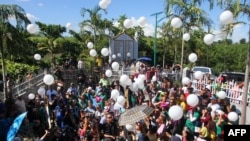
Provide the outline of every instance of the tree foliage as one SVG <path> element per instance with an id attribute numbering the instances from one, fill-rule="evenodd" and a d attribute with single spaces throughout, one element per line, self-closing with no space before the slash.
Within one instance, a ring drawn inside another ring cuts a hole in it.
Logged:
<path id="1" fill-rule="evenodd" d="M 0 5 L 0 26 L 1 42 L 0 46 L 3 50 L 6 59 L 16 62 L 14 63 L 7 62 L 7 70 L 12 71 L 13 75 L 27 71 L 25 67 L 35 71 L 34 66 L 27 67 L 27 66 L 22 67 L 17 63 L 22 62 L 26 64 L 35 65 L 33 55 L 37 53 L 41 54 L 44 58 L 41 64 L 45 65 L 50 62 L 60 65 L 64 63 L 69 57 L 79 58 L 83 58 L 88 66 L 93 66 L 94 58 L 89 55 L 89 50 L 86 43 L 93 41 L 98 54 L 101 55 L 101 48 L 109 46 L 109 38 L 124 32 L 131 36 L 138 35 L 139 51 L 139 56 L 146 56 L 153 58 L 153 53 L 154 37 L 145 37 L 142 28 L 138 26 L 126 29 L 123 24 L 124 20 L 127 19 L 126 15 L 121 15 L 117 20 L 119 26 L 114 26 L 114 19 L 110 20 L 102 18 L 102 14 L 107 14 L 107 11 L 101 9 L 97 6 L 92 9 L 81 8 L 80 13 L 84 19 L 80 24 L 81 31 L 79 33 L 70 29 L 68 32 L 73 36 L 69 37 L 62 36 L 62 33 L 67 32 L 66 28 L 60 25 L 48 24 L 48 25 L 41 22 L 36 22 L 40 29 L 39 35 L 33 35 L 29 34 L 25 31 L 26 27 L 30 22 L 27 18 L 24 10 L 20 7 L 16 5 Z M 206 32 L 210 32 L 211 25 L 213 24 L 208 15 L 199 7 L 206 1 L 200 0 L 166 0 L 165 14 L 169 16 L 172 11 L 175 16 L 180 16 L 184 23 L 184 29 L 175 29 L 170 26 L 170 21 L 162 25 L 158 33 L 160 34 L 157 39 L 157 64 L 164 63 L 170 65 L 179 64 L 181 59 L 181 53 L 182 37 L 183 33 L 188 32 L 191 34 L 191 40 L 184 42 L 184 55 L 183 66 L 191 66 L 188 58 L 189 54 L 194 52 L 198 55 L 198 59 L 196 63 L 191 65 L 209 66 L 218 72 L 229 70 L 232 71 L 244 71 L 248 44 L 244 38 L 238 43 L 233 43 L 231 39 L 226 39 L 214 43 L 208 46 L 203 43 L 203 38 Z M 244 22 L 235 20 L 241 15 L 249 17 L 250 10 L 248 1 L 244 0 L 208 0 L 211 10 L 215 5 L 219 5 L 223 9 L 230 9 L 234 14 L 234 22 L 222 28 L 229 36 L 234 26 Z M 10 15 L 15 15 L 16 19 L 16 25 L 10 24 L 8 20 Z M 190 27 L 199 27 L 194 30 Z M 9 64 L 13 65 L 10 70 Z"/>

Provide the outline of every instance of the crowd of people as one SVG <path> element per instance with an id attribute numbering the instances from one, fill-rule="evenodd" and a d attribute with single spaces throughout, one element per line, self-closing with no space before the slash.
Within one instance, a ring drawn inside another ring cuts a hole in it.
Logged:
<path id="1" fill-rule="evenodd" d="M 231 106 L 230 102 L 227 98 L 222 99 L 211 93 L 211 91 L 208 87 L 202 86 L 197 94 L 199 101 L 198 105 L 194 106 L 187 105 L 187 97 L 195 91 L 192 82 L 184 85 L 175 83 L 166 76 L 163 77 L 152 75 L 144 81 L 144 88 L 132 89 L 130 85 L 125 86 L 120 83 L 119 79 L 112 80 L 106 76 L 105 71 L 100 71 L 100 77 L 98 81 L 80 71 L 75 80 L 71 82 L 69 87 L 66 86 L 61 74 L 55 74 L 57 79 L 54 84 L 49 86 L 46 90 L 45 97 L 37 92 L 34 98 L 30 98 L 26 102 L 22 95 L 15 99 L 11 98 L 0 102 L 0 140 L 6 140 L 6 136 L 14 118 L 18 115 L 27 111 L 28 113 L 19 130 L 16 137 L 23 140 L 31 140 L 88 141 L 219 141 L 223 140 L 224 132 L 224 125 L 238 124 L 238 121 L 232 121 L 228 120 L 227 115 L 232 111 L 236 111 L 240 117 L 240 113 L 235 106 Z M 134 123 L 131 128 L 119 125 L 119 117 L 128 110 L 139 105 L 147 105 L 154 109 L 152 113 L 143 119 Z M 183 111 L 183 117 L 177 120 L 172 120 L 168 113 L 172 105 L 179 105 Z M 113 90 L 118 90 L 120 95 L 124 96 L 126 101 L 119 110 L 115 108 L 116 99 L 112 98 L 111 94 Z M 129 78 L 133 84 L 140 73 L 145 74 L 146 65 L 141 63 L 138 69 L 137 73 L 128 73 Z M 151 70 L 156 72 L 158 68 L 150 67 Z M 131 68 L 131 64 L 124 63 L 127 67 Z"/>

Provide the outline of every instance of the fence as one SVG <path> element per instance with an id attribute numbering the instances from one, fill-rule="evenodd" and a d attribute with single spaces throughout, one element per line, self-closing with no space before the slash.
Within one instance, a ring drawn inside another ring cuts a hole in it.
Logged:
<path id="1" fill-rule="evenodd" d="M 200 80 L 198 81 L 194 79 L 191 77 L 192 86 L 193 86 L 197 94 L 203 88 L 209 87 L 211 91 L 212 94 L 215 94 L 220 91 L 225 91 L 227 95 L 227 98 L 229 98 L 231 103 L 240 105 L 242 103 L 243 89 L 245 88 L 239 86 L 237 82 L 230 81 L 223 84 L 220 84 L 215 81 L 217 80 L 214 80 L 211 84 L 206 78 L 202 81 Z M 161 77 L 165 76 L 169 78 L 170 78 L 171 81 L 179 81 L 180 79 L 180 74 L 178 73 L 167 73 L 163 72 L 159 74 L 155 73 L 153 73 L 153 75 L 157 74 L 156 75 L 158 81 L 160 76 Z M 112 74 L 111 80 L 118 79 L 119 81 L 119 77 L 124 74 L 129 75 L 134 74 L 137 78 L 138 74 L 139 73 L 134 73 L 130 71 L 126 71 L 120 70 L 118 71 L 112 71 L 113 75 Z M 145 73 L 146 77 L 146 81 L 151 81 L 152 75 L 149 71 Z M 250 84 L 249 82 L 248 90 L 247 95 L 248 93 L 247 101 L 249 107 L 250 105 Z"/>
<path id="2" fill-rule="evenodd" d="M 192 82 L 193 86 L 198 93 L 201 89 L 202 88 L 210 88 L 212 94 L 216 94 L 220 91 L 225 91 L 227 95 L 227 96 L 232 104 L 241 104 L 242 102 L 242 98 L 244 91 L 244 87 L 240 87 L 239 83 L 235 82 L 232 81 L 221 84 L 220 83 L 216 83 L 215 81 L 211 83 L 205 80 L 203 81 L 192 80 Z M 249 107 L 250 105 L 250 83 L 248 86 L 247 97 L 247 101 Z"/>
<path id="3" fill-rule="evenodd" d="M 237 86 L 239 85 L 235 82 L 228 82 L 222 85 L 220 85 L 214 81 L 214 82 L 211 83 L 205 79 L 206 80 L 200 81 L 202 80 L 196 81 L 198 80 L 191 80 L 194 88 L 198 93 L 202 88 L 210 87 L 212 94 L 217 94 L 215 93 L 222 90 L 227 93 L 227 97 L 230 99 L 231 103 L 240 104 L 241 104 L 242 100 L 243 91 L 243 87 L 241 88 Z M 53 73 L 49 71 L 45 71 L 37 75 L 33 76 L 33 78 L 29 81 L 24 82 L 12 88 L 12 93 L 14 97 L 18 95 L 22 95 L 26 93 L 29 89 L 37 87 L 43 84 L 43 79 L 44 75 L 48 73 Z M 110 81 L 119 80 L 120 76 L 124 74 L 129 75 L 134 74 L 137 78 L 138 74 L 131 71 L 125 70 L 121 69 L 123 70 L 113 71 L 112 69 L 112 76 L 108 78 Z M 62 74 L 64 79 L 67 80 L 72 79 L 76 79 L 77 75 L 80 71 L 76 69 L 77 70 L 62 70 Z M 172 81 L 176 81 L 179 80 L 180 74 L 178 73 L 159 73 L 157 77 L 165 76 L 170 77 Z M 247 101 L 249 107 L 250 105 L 250 87 L 248 87 L 248 94 Z M 150 80 L 152 76 L 147 76 L 150 74 L 148 73 L 145 74 L 148 82 Z M 100 74 L 94 73 L 93 72 L 90 74 L 100 77 Z M 89 76 L 89 72 L 85 72 L 87 76 L 88 74 Z M 99 82 L 98 78 L 96 78 L 96 82 Z"/>
<path id="4" fill-rule="evenodd" d="M 32 89 L 37 89 L 35 88 L 39 87 L 44 84 L 43 79 L 45 74 L 51 74 L 55 73 L 50 70 L 45 70 L 34 76 L 28 81 L 23 82 L 20 84 L 16 85 L 11 89 L 12 95 L 12 97 L 14 97 L 26 94 Z M 62 75 L 64 80 L 76 79 L 77 75 L 79 72 L 79 70 L 75 69 L 73 70 L 62 70 Z"/>
<path id="5" fill-rule="evenodd" d="M 43 72 L 42 72 L 39 74 L 34 76 L 29 80 L 22 83 L 14 86 L 12 89 L 12 96 L 15 97 L 17 96 L 26 94 L 28 90 L 29 91 L 32 88 L 40 86 L 42 83 L 43 85 L 43 80 L 44 74 L 48 73 L 45 71 Z"/>

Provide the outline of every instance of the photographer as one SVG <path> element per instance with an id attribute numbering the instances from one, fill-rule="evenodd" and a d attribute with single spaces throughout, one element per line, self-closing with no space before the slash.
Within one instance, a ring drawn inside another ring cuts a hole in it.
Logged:
<path id="1" fill-rule="evenodd" d="M 103 137 L 103 141 L 115 141 L 117 136 L 119 135 L 119 132 L 117 124 L 114 121 L 114 117 L 112 113 L 108 113 L 106 116 L 106 122 L 102 125 L 101 132 Z"/>

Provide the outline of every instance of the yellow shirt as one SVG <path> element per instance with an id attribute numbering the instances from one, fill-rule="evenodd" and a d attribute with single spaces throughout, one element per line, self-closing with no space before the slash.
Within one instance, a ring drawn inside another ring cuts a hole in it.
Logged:
<path id="1" fill-rule="evenodd" d="M 216 133 L 215 132 L 211 132 L 209 135 L 209 136 L 211 139 L 211 141 L 216 141 Z"/>
<path id="2" fill-rule="evenodd" d="M 101 58 L 97 58 L 96 61 L 98 67 L 102 67 L 102 65 L 103 63 Z"/>
<path id="3" fill-rule="evenodd" d="M 208 135 L 208 131 L 207 126 L 206 128 L 205 126 L 201 128 L 200 132 L 200 136 L 204 138 L 207 137 L 208 137 L 209 133 Z"/>
<path id="4" fill-rule="evenodd" d="M 182 101 L 181 103 L 180 101 L 180 105 L 185 112 L 187 107 L 187 106 L 186 102 Z"/>

